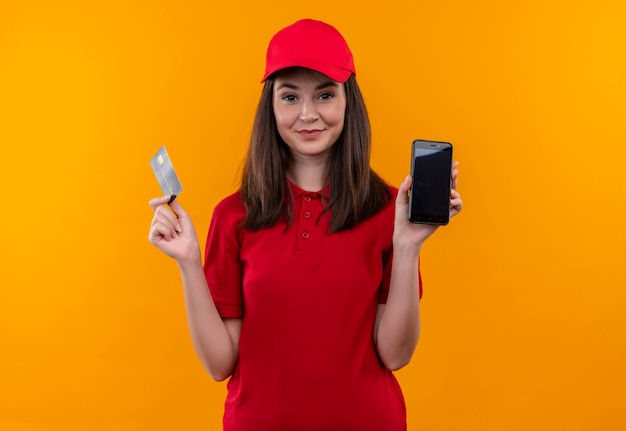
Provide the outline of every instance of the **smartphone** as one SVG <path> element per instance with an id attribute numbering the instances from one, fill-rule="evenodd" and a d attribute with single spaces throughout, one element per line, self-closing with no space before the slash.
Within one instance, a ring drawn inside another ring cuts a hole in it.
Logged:
<path id="1" fill-rule="evenodd" d="M 409 194 L 409 220 L 414 223 L 419 223 L 439 225 L 446 225 L 449 221 L 450 195 L 452 167 L 452 143 L 426 140 L 414 140 L 412 144 L 412 162 L 411 169 L 412 183 Z"/>

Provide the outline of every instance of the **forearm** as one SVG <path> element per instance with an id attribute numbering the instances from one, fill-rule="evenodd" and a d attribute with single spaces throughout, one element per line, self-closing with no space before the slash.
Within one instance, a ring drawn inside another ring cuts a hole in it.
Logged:
<path id="1" fill-rule="evenodd" d="M 179 263 L 179 268 L 181 273 L 184 290 L 184 296 L 188 325 L 193 345 L 198 356 L 209 374 L 217 381 L 223 380 L 231 375 L 238 357 L 238 346 L 231 336 L 224 321 L 219 314 L 209 292 L 203 270 L 199 259 L 193 262 Z"/>
<path id="2" fill-rule="evenodd" d="M 419 249 L 413 246 L 405 247 L 394 247 L 390 287 L 387 301 L 377 327 L 376 339 L 377 349 L 382 362 L 391 370 L 397 370 L 408 364 L 416 347 L 420 332 L 420 309 L 418 263 Z"/>

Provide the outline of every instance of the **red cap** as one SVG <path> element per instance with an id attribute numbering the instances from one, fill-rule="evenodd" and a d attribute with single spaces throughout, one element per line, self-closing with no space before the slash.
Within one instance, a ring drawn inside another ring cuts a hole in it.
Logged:
<path id="1" fill-rule="evenodd" d="M 303 19 L 281 30 L 273 36 L 268 47 L 266 58 L 266 70 L 261 82 L 265 81 L 270 75 L 282 69 L 299 66 L 311 69 L 319 72 L 338 82 L 344 83 L 351 74 L 356 74 L 352 54 L 344 38 L 335 28 L 323 22 L 310 19 Z"/>

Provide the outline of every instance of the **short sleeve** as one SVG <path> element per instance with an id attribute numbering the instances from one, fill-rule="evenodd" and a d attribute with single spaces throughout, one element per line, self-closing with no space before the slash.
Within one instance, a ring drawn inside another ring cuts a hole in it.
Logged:
<path id="1" fill-rule="evenodd" d="M 381 284 L 379 290 L 378 302 L 381 304 L 386 304 L 389 292 L 392 264 L 393 256 L 393 252 L 391 246 L 388 251 L 383 255 L 383 274 Z M 422 287 L 422 281 L 420 269 L 420 262 L 418 257 L 418 274 L 419 290 L 419 294 L 420 300 L 422 297 L 423 290 Z"/>
<path id="2" fill-rule="evenodd" d="M 205 252 L 204 272 L 211 295 L 221 318 L 242 318 L 244 313 L 242 287 L 242 266 L 240 256 L 240 224 L 243 219 L 245 212 L 238 193 L 228 197 L 218 204 L 213 213 L 207 237 Z"/>

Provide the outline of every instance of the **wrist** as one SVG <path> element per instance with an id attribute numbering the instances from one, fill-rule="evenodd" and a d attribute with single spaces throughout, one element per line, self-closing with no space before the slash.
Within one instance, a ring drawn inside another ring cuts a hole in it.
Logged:
<path id="1" fill-rule="evenodd" d="M 413 258 L 417 258 L 421 252 L 423 244 L 422 242 L 416 243 L 405 237 L 401 237 L 399 238 L 394 238 L 393 243 L 393 249 L 394 255 L 410 257 Z"/>
<path id="2" fill-rule="evenodd" d="M 197 269 L 198 267 L 202 267 L 202 262 L 200 252 L 196 249 L 188 254 L 187 256 L 179 258 L 176 261 L 181 271 L 185 271 Z"/>

